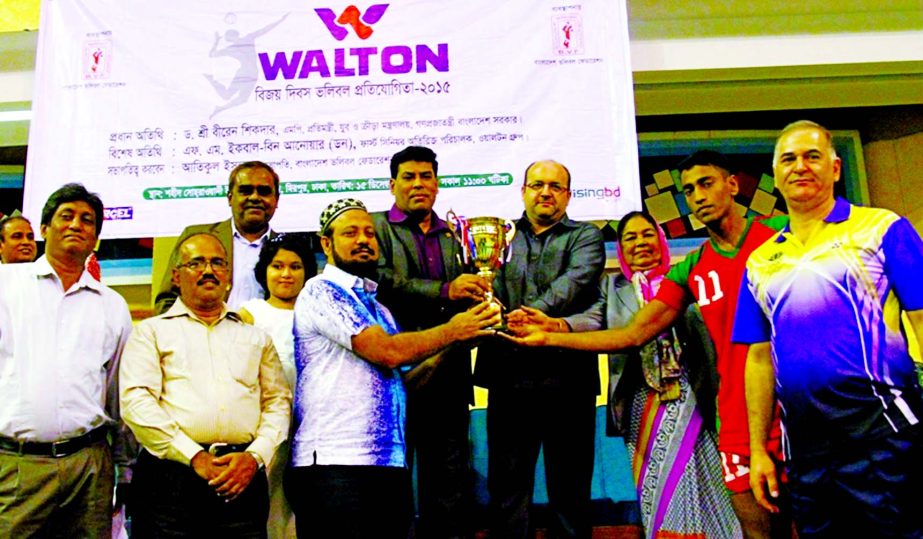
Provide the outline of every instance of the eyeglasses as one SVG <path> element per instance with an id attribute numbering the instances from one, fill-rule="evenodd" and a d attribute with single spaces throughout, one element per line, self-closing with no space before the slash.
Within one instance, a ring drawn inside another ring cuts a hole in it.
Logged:
<path id="1" fill-rule="evenodd" d="M 537 181 L 526 184 L 526 187 L 530 190 L 536 192 L 542 192 L 546 187 L 554 194 L 561 194 L 569 190 L 568 188 L 560 184 L 555 182 L 551 183 L 546 183 Z"/>
<path id="2" fill-rule="evenodd" d="M 229 263 L 226 259 L 220 258 L 213 258 L 209 260 L 205 260 L 204 258 L 195 258 L 188 262 L 175 266 L 178 268 L 186 268 L 194 272 L 204 271 L 206 267 L 210 265 L 215 272 L 224 272 L 229 270 Z"/>
<path id="3" fill-rule="evenodd" d="M 242 196 L 249 196 L 256 192 L 258 196 L 264 197 L 268 197 L 276 193 L 274 187 L 263 185 L 258 186 L 248 185 L 239 185 L 236 186 L 238 194 Z"/>

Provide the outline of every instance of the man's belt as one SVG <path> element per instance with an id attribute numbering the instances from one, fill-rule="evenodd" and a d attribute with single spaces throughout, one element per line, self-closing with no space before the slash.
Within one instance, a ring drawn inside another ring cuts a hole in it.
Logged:
<path id="1" fill-rule="evenodd" d="M 223 456 L 230 453 L 241 452 L 245 452 L 249 445 L 249 443 L 243 444 L 228 444 L 218 442 L 220 443 L 205 444 L 201 444 L 204 450 L 217 457 Z"/>
<path id="2" fill-rule="evenodd" d="M 82 435 L 72 438 L 54 442 L 43 442 L 21 441 L 0 436 L 0 450 L 15 453 L 19 455 L 41 456 L 58 458 L 73 454 L 95 443 L 105 439 L 108 431 L 108 427 L 100 426 Z"/>

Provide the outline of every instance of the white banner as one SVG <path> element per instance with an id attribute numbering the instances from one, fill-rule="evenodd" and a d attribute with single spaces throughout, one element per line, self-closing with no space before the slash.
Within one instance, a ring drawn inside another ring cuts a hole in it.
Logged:
<path id="1" fill-rule="evenodd" d="M 517 217 L 522 213 L 521 186 L 524 169 L 532 161 L 551 157 L 571 170 L 573 194 L 568 213 L 574 219 L 614 219 L 641 206 L 625 1 L 593 0 L 570 3 L 530 0 L 398 1 L 388 4 L 307 3 L 302 0 L 227 1 L 43 0 L 24 203 L 26 214 L 36 219 L 47 196 L 66 181 L 78 181 L 100 194 L 107 208 L 104 238 L 176 235 L 188 224 L 227 219 L 227 173 L 238 163 L 256 159 L 270 163 L 282 177 L 281 200 L 271 226 L 280 231 L 317 230 L 320 211 L 333 200 L 346 196 L 361 198 L 371 210 L 389 209 L 393 200 L 388 190 L 390 155 L 409 145 L 428 145 L 438 154 L 441 189 L 435 210 L 442 215 L 451 207 L 457 214 Z"/>

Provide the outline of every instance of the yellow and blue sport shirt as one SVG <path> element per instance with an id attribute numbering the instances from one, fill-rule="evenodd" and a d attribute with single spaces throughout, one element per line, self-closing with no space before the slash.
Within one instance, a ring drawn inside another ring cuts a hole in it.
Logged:
<path id="1" fill-rule="evenodd" d="M 923 242 L 907 220 L 887 210 L 854 206 L 838 198 L 824 228 L 804 246 L 787 227 L 750 254 L 742 284 L 734 330 L 734 342 L 746 343 L 771 342 L 776 378 L 776 391 L 783 410 L 783 424 L 791 457 L 825 455 L 842 443 L 885 436 L 918 423 L 923 416 L 923 398 L 900 319 L 901 310 L 923 310 Z"/>

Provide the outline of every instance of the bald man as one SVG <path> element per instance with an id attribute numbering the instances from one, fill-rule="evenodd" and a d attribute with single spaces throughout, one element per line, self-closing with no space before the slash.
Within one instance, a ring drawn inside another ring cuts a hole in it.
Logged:
<path id="1" fill-rule="evenodd" d="M 232 267 L 220 238 L 208 233 L 195 233 L 177 245 L 178 256 L 170 274 L 181 295 L 166 313 L 140 322 L 127 342 L 120 371 L 120 396 L 124 420 L 143 447 L 136 464 L 133 479 L 134 508 L 132 530 L 134 537 L 265 537 L 269 505 L 268 483 L 264 467 L 288 435 L 292 397 L 273 343 L 265 332 L 245 322 L 223 302 Z"/>
<path id="2" fill-rule="evenodd" d="M 540 448 L 544 448 L 546 483 L 553 518 L 549 526 L 555 537 L 589 537 L 590 527 L 588 515 L 594 455 L 595 405 L 599 382 L 596 354 L 551 348 L 523 351 L 506 342 L 486 342 L 479 348 L 474 383 L 490 390 L 487 417 L 489 460 L 488 482 L 492 537 L 526 537 L 530 528 L 530 514 L 535 468 Z M 605 258 L 602 233 L 593 224 L 574 222 L 565 215 L 570 198 L 570 173 L 564 165 L 553 161 L 537 161 L 527 167 L 521 191 L 525 212 L 516 223 L 517 232 L 512 242 L 512 258 L 499 272 L 492 286 L 497 298 L 511 310 L 511 325 L 521 307 L 530 307 L 575 324 L 577 319 L 566 319 L 587 309 L 599 297 L 597 284 L 604 268 Z M 600 329 L 586 326 L 567 329 Z"/>
<path id="3" fill-rule="evenodd" d="M 918 491 L 923 478 L 923 396 L 908 349 L 907 332 L 923 339 L 923 292 L 918 279 L 923 266 L 923 242 L 908 220 L 887 210 L 855 206 L 834 194 L 834 185 L 840 180 L 842 163 L 835 150 L 830 132 L 816 123 L 801 120 L 784 128 L 778 137 L 773 162 L 775 182 L 790 210 L 790 225 L 753 252 L 748 261 L 734 329 L 734 341 L 750 344 L 745 373 L 745 383 L 751 442 L 751 486 L 757 501 L 772 511 L 777 491 L 775 464 L 766 448 L 774 397 L 781 402 L 787 454 L 786 461 L 794 518 L 800 537 L 923 537 L 923 517 L 918 508 Z M 909 325 L 901 322 L 901 312 L 906 313 Z"/>

